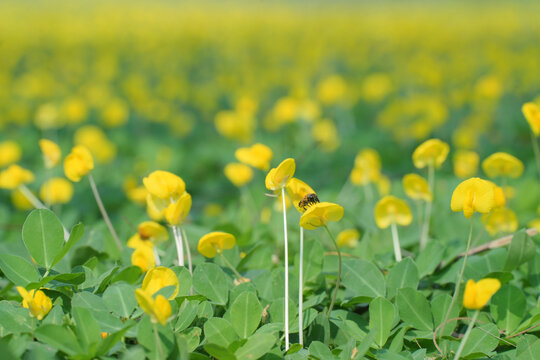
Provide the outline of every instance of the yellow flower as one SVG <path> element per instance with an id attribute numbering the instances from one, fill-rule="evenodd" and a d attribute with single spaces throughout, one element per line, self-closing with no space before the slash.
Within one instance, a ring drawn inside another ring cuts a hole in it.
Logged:
<path id="1" fill-rule="evenodd" d="M 235 155 L 236 159 L 242 163 L 249 165 L 253 167 L 261 170 L 266 171 L 270 168 L 270 162 L 273 156 L 273 152 L 269 147 L 265 145 L 260 143 L 256 143 L 250 147 L 246 147 L 240 148 L 235 151 Z"/>
<path id="2" fill-rule="evenodd" d="M 501 282 L 497 279 L 487 278 L 481 280 L 477 283 L 472 279 L 468 280 L 466 284 L 465 290 L 463 298 L 463 306 L 468 309 L 472 309 L 479 310 L 483 308 L 494 294 L 498 291 L 501 286 Z"/>
<path id="3" fill-rule="evenodd" d="M 95 157 L 98 163 L 107 163 L 113 160 L 116 155 L 116 146 L 108 139 L 103 131 L 98 126 L 88 125 L 80 128 L 74 133 L 74 140 L 75 144 L 87 147 Z"/>
<path id="4" fill-rule="evenodd" d="M 14 141 L 9 140 L 0 143 L 0 167 L 4 167 L 15 162 L 19 161 L 22 155 L 22 151 L 18 143 Z"/>
<path id="5" fill-rule="evenodd" d="M 535 228 L 540 234 L 540 218 L 537 218 L 532 220 L 528 223 L 528 227 L 533 228 Z"/>
<path id="6" fill-rule="evenodd" d="M 214 122 L 217 131 L 223 136 L 227 138 L 244 142 L 248 142 L 252 139 L 256 124 L 255 119 L 249 114 L 227 110 L 225 111 L 221 111 L 216 114 Z"/>
<path id="7" fill-rule="evenodd" d="M 137 234 L 133 235 L 129 240 L 127 244 L 128 247 L 136 249 L 138 247 L 142 245 L 150 246 L 151 247 L 160 243 L 168 240 L 169 236 L 167 229 L 163 226 L 156 222 L 152 221 L 146 221 L 139 224 Z"/>
<path id="8" fill-rule="evenodd" d="M 166 324 L 168 319 L 172 313 L 172 309 L 168 300 L 163 296 L 159 295 L 154 299 L 151 294 L 146 292 L 141 289 L 136 289 L 135 292 L 136 299 L 138 303 L 142 310 L 150 316 L 152 323 L 160 323 L 164 326 Z"/>
<path id="9" fill-rule="evenodd" d="M 118 99 L 114 99 L 104 107 L 101 112 L 101 119 L 105 126 L 110 127 L 118 127 L 123 125 L 127 122 L 129 114 L 129 109 L 126 103 Z"/>
<path id="10" fill-rule="evenodd" d="M 169 205 L 165 210 L 165 218 L 170 225 L 177 225 L 182 224 L 190 211 L 192 203 L 192 199 L 190 193 L 184 192 L 177 200 L 169 204 Z"/>
<path id="11" fill-rule="evenodd" d="M 412 220 L 412 214 L 409 207 L 405 201 L 389 195 L 384 197 L 378 201 L 375 207 L 375 220 L 378 227 L 384 229 L 395 223 L 404 226 L 406 226 L 410 224 Z"/>
<path id="12" fill-rule="evenodd" d="M 344 96 L 347 90 L 347 86 L 344 80 L 341 76 L 336 75 L 332 75 L 322 80 L 317 86 L 317 96 L 319 100 L 323 103 L 328 104 L 333 104 L 341 100 Z"/>
<path id="13" fill-rule="evenodd" d="M 495 185 L 494 183 L 490 183 L 494 186 L 494 208 L 499 207 L 504 207 L 506 204 L 506 196 L 503 188 Z"/>
<path id="14" fill-rule="evenodd" d="M 185 191 L 185 182 L 178 176 L 170 172 L 158 170 L 149 174 L 148 177 L 143 178 L 143 184 L 150 194 L 160 199 L 167 199 L 165 200 L 175 199 L 181 196 Z"/>
<path id="15" fill-rule="evenodd" d="M 463 211 L 465 217 L 470 218 L 475 212 L 486 213 L 490 212 L 495 205 L 495 187 L 493 183 L 479 178 L 471 178 L 464 181 L 457 186 L 452 195 L 451 202 L 451 209 L 456 212 Z"/>
<path id="16" fill-rule="evenodd" d="M 272 168 L 268 173 L 265 180 L 266 189 L 275 191 L 280 190 L 286 186 L 288 181 L 294 176 L 295 168 L 295 159 L 289 158 L 284 160 L 279 164 L 277 168 Z"/>
<path id="17" fill-rule="evenodd" d="M 521 176 L 523 172 L 524 168 L 523 164 L 520 160 L 513 156 L 509 154 L 502 152 L 498 152 L 491 155 L 485 159 L 482 163 L 482 168 L 484 172 L 490 178 L 494 178 L 503 176 L 507 176 L 511 178 L 517 178 Z"/>
<path id="18" fill-rule="evenodd" d="M 330 152 L 334 151 L 339 147 L 340 143 L 339 136 L 337 128 L 335 124 L 332 120 L 328 119 L 323 119 L 318 121 L 313 125 L 312 130 L 312 135 L 314 139 L 319 144 L 323 151 Z"/>
<path id="19" fill-rule="evenodd" d="M 44 183 L 41 187 L 40 192 L 40 198 L 45 202 L 52 205 L 55 204 L 63 204 L 68 203 L 71 199 L 73 195 L 73 187 L 72 183 L 67 180 L 63 178 L 52 178 Z"/>
<path id="20" fill-rule="evenodd" d="M 59 146 L 54 142 L 50 140 L 46 139 L 40 139 L 39 144 L 40 148 L 43 155 L 45 166 L 47 168 L 52 168 L 59 164 L 61 160 L 61 150 Z"/>
<path id="21" fill-rule="evenodd" d="M 526 102 L 522 107 L 522 111 L 526 119 L 530 126 L 532 131 L 537 137 L 540 136 L 540 106 L 532 102 Z"/>
<path id="22" fill-rule="evenodd" d="M 380 157 L 377 151 L 373 149 L 369 148 L 365 148 L 358 152 L 355 158 L 355 162 L 354 167 L 350 175 L 351 182 L 355 185 L 366 185 L 371 182 L 376 182 L 381 175 L 381 162 Z"/>
<path id="23" fill-rule="evenodd" d="M 24 308 L 28 308 L 31 316 L 41 320 L 48 314 L 52 307 L 52 302 L 50 298 L 41 290 L 30 290 L 29 292 L 23 287 L 17 285 L 17 289 L 19 293 L 23 298 L 22 305 Z"/>
<path id="24" fill-rule="evenodd" d="M 234 247 L 236 241 L 235 237 L 231 234 L 224 232 L 212 232 L 205 235 L 199 240 L 198 247 L 198 251 L 204 256 L 208 258 L 213 258 L 219 253 L 226 249 L 230 249 Z"/>
<path id="25" fill-rule="evenodd" d="M 11 199 L 12 203 L 15 207 L 16 208 L 20 210 L 29 210 L 34 208 L 33 204 L 29 201 L 27 197 L 18 189 L 16 189 L 12 191 L 11 195 Z"/>
<path id="26" fill-rule="evenodd" d="M 143 185 L 138 185 L 134 177 L 129 176 L 124 180 L 123 187 L 124 191 L 129 200 L 141 205 L 146 203 L 146 199 L 148 192 Z"/>
<path id="27" fill-rule="evenodd" d="M 432 194 L 429 188 L 428 182 L 422 176 L 415 174 L 411 173 L 404 176 L 402 180 L 403 187 L 407 196 L 415 200 L 423 200 L 431 202 L 433 198 Z"/>
<path id="28" fill-rule="evenodd" d="M 228 163 L 224 169 L 224 173 L 231 183 L 237 187 L 241 187 L 248 183 L 252 180 L 253 176 L 253 172 L 251 168 L 245 164 L 239 163 Z"/>
<path id="29" fill-rule="evenodd" d="M 179 289 L 179 283 L 178 278 L 174 272 L 174 271 L 169 268 L 161 266 L 153 268 L 149 270 L 145 276 L 141 289 L 152 296 L 162 289 L 168 287 L 174 287 L 174 290 L 168 299 L 170 300 L 175 298 L 178 293 Z"/>
<path id="30" fill-rule="evenodd" d="M 381 173 L 378 179 L 377 179 L 375 183 L 379 192 L 380 196 L 385 196 L 389 194 L 391 190 L 391 180 L 386 176 L 382 174 Z"/>
<path id="31" fill-rule="evenodd" d="M 137 266 L 141 269 L 143 273 L 146 272 L 155 266 L 155 258 L 152 246 L 141 245 L 136 248 L 131 257 L 131 261 L 132 265 Z"/>
<path id="32" fill-rule="evenodd" d="M 511 210 L 507 208 L 502 207 L 498 208 L 494 208 L 489 214 L 484 214 L 482 218 L 486 229 L 491 236 L 502 233 L 512 233 L 516 231 L 518 227 L 518 220 L 516 214 Z"/>
<path id="33" fill-rule="evenodd" d="M 286 186 L 287 193 L 296 209 L 301 213 L 305 212 L 304 208 L 299 206 L 300 201 L 302 201 L 306 195 L 311 194 L 315 194 L 315 192 L 309 185 L 302 181 L 297 178 L 292 177 L 289 181 Z"/>
<path id="34" fill-rule="evenodd" d="M 429 139 L 423 143 L 418 146 L 413 153 L 412 157 L 415 168 L 423 168 L 427 166 L 433 166 L 438 169 L 446 159 L 449 152 L 449 145 L 446 143 L 438 139 Z"/>
<path id="35" fill-rule="evenodd" d="M 357 244 L 360 239 L 360 233 L 355 229 L 347 229 L 340 232 L 337 237 L 337 243 L 339 247 L 344 247 L 355 248 Z"/>
<path id="36" fill-rule="evenodd" d="M 458 150 L 454 155 L 453 159 L 454 169 L 454 173 L 457 177 L 461 179 L 465 179 L 471 177 L 475 175 L 477 171 L 479 162 L 479 156 L 476 152 L 467 150 Z"/>
<path id="37" fill-rule="evenodd" d="M 300 226 L 307 230 L 313 230 L 318 227 L 326 226 L 329 221 L 337 222 L 343 217 L 344 211 L 343 207 L 337 204 L 332 203 L 328 202 L 321 202 L 313 205 L 308 208 L 303 214 L 300 219 Z"/>
<path id="38" fill-rule="evenodd" d="M 0 172 L 0 188 L 8 189 L 9 190 L 13 190 L 24 184 L 30 183 L 34 180 L 34 176 L 32 172 L 21 167 L 19 165 L 13 164 L 6 169 Z"/>
<path id="39" fill-rule="evenodd" d="M 83 176 L 87 175 L 94 167 L 94 163 L 93 158 L 89 150 L 85 147 L 81 145 L 78 145 L 72 148 L 70 155 L 69 153 L 64 160 L 64 170 L 66 177 L 70 180 L 74 182 L 79 182 Z"/>

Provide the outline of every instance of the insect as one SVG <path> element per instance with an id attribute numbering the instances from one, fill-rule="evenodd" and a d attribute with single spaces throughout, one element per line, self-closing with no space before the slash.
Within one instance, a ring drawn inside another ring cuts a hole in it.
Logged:
<path id="1" fill-rule="evenodd" d="M 314 193 L 308 193 L 310 194 L 306 194 L 302 200 L 297 205 L 305 210 L 310 206 L 312 205 L 320 202 L 316 194 Z"/>

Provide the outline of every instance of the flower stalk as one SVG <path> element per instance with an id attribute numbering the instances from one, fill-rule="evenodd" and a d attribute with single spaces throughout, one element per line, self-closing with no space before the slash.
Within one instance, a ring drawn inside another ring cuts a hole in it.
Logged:
<path id="1" fill-rule="evenodd" d="M 478 317 L 480 310 L 476 310 L 470 322 L 464 335 L 462 339 L 459 347 L 454 358 L 455 360 L 459 360 L 462 352 L 468 339 L 476 321 Z"/>
<path id="2" fill-rule="evenodd" d="M 179 230 L 178 226 L 172 226 L 173 233 L 175 241 L 175 243 L 177 251 L 178 262 L 179 266 L 184 266 L 185 262 L 184 261 L 184 253 L 182 241 L 182 236 Z"/>
<path id="3" fill-rule="evenodd" d="M 334 237 L 326 225 L 323 227 L 325 228 L 335 247 L 336 251 L 338 255 L 338 270 L 335 288 L 327 314 L 327 315 L 328 320 L 330 316 L 333 309 L 339 288 L 340 284 L 340 281 L 342 273 L 342 259 L 340 250 Z"/>
<path id="4" fill-rule="evenodd" d="M 188 240 L 184 228 L 180 226 L 180 229 L 183 241 L 186 248 L 186 251 L 188 263 L 188 267 L 190 274 L 193 274 L 193 270 L 191 253 Z"/>
<path id="5" fill-rule="evenodd" d="M 422 226 L 422 230 L 419 247 L 421 251 L 425 248 L 428 242 L 428 236 L 431 217 L 432 207 L 434 199 L 430 201 L 426 201 L 426 205 L 425 216 Z M 431 162 L 428 166 L 428 184 L 430 193 L 434 195 L 434 175 L 435 171 L 434 166 Z"/>
<path id="6" fill-rule="evenodd" d="M 289 296 L 288 285 L 288 249 L 287 226 L 286 210 L 285 191 L 285 187 L 281 187 L 282 203 L 283 211 L 284 233 L 284 269 L 285 273 L 284 296 L 284 321 L 285 343 L 285 350 L 289 350 L 289 326 L 288 322 L 289 316 L 289 307 L 288 300 Z"/>
<path id="7" fill-rule="evenodd" d="M 123 248 L 118 236 L 111 222 L 98 191 L 96 184 L 91 173 L 88 173 L 88 177 L 91 188 L 97 204 L 102 216 L 105 221 L 109 231 L 113 238 L 120 252 Z"/>
<path id="8" fill-rule="evenodd" d="M 391 225 L 391 229 L 393 244 L 394 252 L 396 261 L 399 262 L 402 260 L 402 256 L 400 246 L 399 237 L 396 223 L 392 223 Z"/>
<path id="9" fill-rule="evenodd" d="M 299 319 L 298 317 L 299 335 L 299 342 L 303 347 L 303 249 L 304 231 L 303 227 L 300 227 L 300 240 L 299 263 L 299 285 L 298 308 L 298 313 Z"/>

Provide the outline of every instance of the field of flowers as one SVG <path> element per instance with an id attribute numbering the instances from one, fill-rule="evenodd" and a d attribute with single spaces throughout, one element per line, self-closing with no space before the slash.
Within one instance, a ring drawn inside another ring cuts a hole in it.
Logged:
<path id="1" fill-rule="evenodd" d="M 2 359 L 281 359 L 377 359 L 388 360 L 459 359 L 540 360 L 540 130 L 540 2 L 425 2 L 273 2 L 13 1 L 0 2 L 0 354 Z"/>

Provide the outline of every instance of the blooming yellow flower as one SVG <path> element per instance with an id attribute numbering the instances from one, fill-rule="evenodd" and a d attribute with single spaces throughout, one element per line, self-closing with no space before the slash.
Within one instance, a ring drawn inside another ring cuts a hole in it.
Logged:
<path id="1" fill-rule="evenodd" d="M 31 316 L 41 320 L 48 314 L 52 307 L 52 302 L 50 298 L 41 290 L 30 290 L 29 292 L 23 287 L 17 285 L 17 289 L 19 293 L 23 298 L 22 305 L 24 308 L 28 308 Z"/>
<path id="2" fill-rule="evenodd" d="M 225 111 L 221 111 L 216 114 L 214 122 L 217 131 L 224 137 L 244 142 L 248 142 L 252 139 L 256 124 L 255 119 L 249 114 L 227 110 Z"/>
<path id="3" fill-rule="evenodd" d="M 242 163 L 249 165 L 253 167 L 261 170 L 266 171 L 270 168 L 270 162 L 273 156 L 273 152 L 269 147 L 265 145 L 260 143 L 256 143 L 250 147 L 246 147 L 240 148 L 235 151 L 235 155 L 236 159 Z"/>
<path id="4" fill-rule="evenodd" d="M 300 201 L 302 201 L 306 195 L 311 194 L 315 194 L 315 192 L 309 185 L 302 181 L 297 178 L 292 177 L 288 182 L 286 186 L 287 193 L 296 209 L 301 213 L 305 212 L 304 208 L 299 206 Z"/>
<path id="5" fill-rule="evenodd" d="M 482 163 L 482 168 L 484 172 L 490 178 L 494 178 L 498 177 L 505 176 L 512 178 L 517 178 L 521 176 L 523 172 L 524 168 L 523 163 L 517 158 L 509 154 L 502 152 L 498 152 L 491 155 L 485 159 Z"/>
<path id="6" fill-rule="evenodd" d="M 456 212 L 463 211 L 465 217 L 470 218 L 475 212 L 486 213 L 490 212 L 495 205 L 495 188 L 494 184 L 488 181 L 475 177 L 464 181 L 457 186 L 452 195 L 451 202 L 451 209 Z"/>
<path id="7" fill-rule="evenodd" d="M 494 294 L 498 291 L 501 286 L 501 282 L 497 279 L 487 278 L 481 280 L 477 283 L 472 279 L 468 280 L 466 284 L 465 290 L 463 298 L 463 306 L 468 309 L 472 309 L 479 310 L 483 308 Z"/>
<path id="8" fill-rule="evenodd" d="M 64 160 L 64 170 L 66 177 L 70 180 L 74 182 L 79 182 L 83 176 L 87 175 L 94 167 L 94 163 L 92 155 L 89 150 L 85 147 L 81 145 L 78 145 L 72 148 L 70 155 L 69 153 Z"/>
<path id="9" fill-rule="evenodd" d="M 423 143 L 418 146 L 413 153 L 412 157 L 415 168 L 423 168 L 427 166 L 433 166 L 438 169 L 446 159 L 449 152 L 449 145 L 446 143 L 438 139 L 429 139 Z"/>
<path id="10" fill-rule="evenodd" d="M 477 173 L 479 161 L 479 156 L 476 152 L 467 150 L 458 150 L 454 155 L 453 159 L 454 169 L 454 173 L 458 178 L 463 179 L 469 178 L 473 176 Z"/>
<path id="11" fill-rule="evenodd" d="M 160 266 L 150 269 L 146 274 L 142 284 L 141 289 L 152 296 L 162 289 L 168 287 L 174 287 L 174 291 L 172 293 L 169 297 L 169 300 L 174 299 L 178 293 L 179 289 L 179 283 L 178 278 L 174 272 L 174 271 L 169 268 Z"/>
<path id="12" fill-rule="evenodd" d="M 45 166 L 47 168 L 52 168 L 59 164 L 61 160 L 61 150 L 59 146 L 54 142 L 50 140 L 46 139 L 40 139 L 39 142 L 39 146 L 43 155 Z"/>
<path id="13" fill-rule="evenodd" d="M 145 245 L 151 247 L 160 243 L 168 240 L 169 236 L 167 229 L 163 226 L 156 222 L 152 221 L 146 221 L 139 224 L 137 233 L 131 237 L 127 243 L 128 247 L 136 249 L 140 246 Z"/>
<path id="14" fill-rule="evenodd" d="M 485 227 L 489 234 L 493 236 L 494 235 L 504 233 L 512 233 L 516 231 L 518 227 L 518 220 L 516 214 L 511 210 L 507 208 L 503 207 L 495 208 L 488 214 L 484 214 L 482 218 Z"/>
<path id="15" fill-rule="evenodd" d="M 522 107 L 522 111 L 526 119 L 529 124 L 532 131 L 537 137 L 540 136 L 540 106 L 532 102 L 526 102 Z"/>
<path id="16" fill-rule="evenodd" d="M 241 187 L 248 183 L 252 180 L 253 176 L 253 170 L 248 166 L 244 164 L 240 163 L 228 163 L 224 169 L 224 173 L 231 183 L 237 187 Z"/>
<path id="17" fill-rule="evenodd" d="M 141 289 L 136 289 L 135 292 L 136 299 L 138 303 L 142 310 L 150 316 L 152 323 L 160 323 L 164 326 L 166 324 L 168 319 L 172 313 L 172 309 L 169 302 L 163 295 L 159 295 L 154 299 L 151 294 L 148 293 Z"/>
<path id="18" fill-rule="evenodd" d="M 213 258 L 219 253 L 226 249 L 230 249 L 234 247 L 236 241 L 235 237 L 231 234 L 224 232 L 212 232 L 207 234 L 200 238 L 198 245 L 198 251 L 204 256 L 208 258 Z"/>
<path id="19" fill-rule="evenodd" d="M 157 170 L 149 174 L 148 177 L 143 178 L 143 183 L 148 192 L 153 196 L 162 199 L 166 199 L 168 202 L 171 198 L 175 199 L 182 195 L 185 191 L 186 186 L 182 178 L 168 171 Z"/>
<path id="20" fill-rule="evenodd" d="M 354 229 L 347 229 L 340 232 L 337 237 L 337 243 L 339 247 L 344 247 L 355 248 L 357 244 L 360 239 L 360 234 L 358 230 Z"/>
<path id="21" fill-rule="evenodd" d="M 265 184 L 267 189 L 273 191 L 280 190 L 286 186 L 288 181 L 293 178 L 295 170 L 295 159 L 289 158 L 284 160 L 279 164 L 277 168 L 272 168 L 268 173 L 265 180 Z"/>
<path id="22" fill-rule="evenodd" d="M 371 182 L 376 182 L 381 175 L 381 162 L 380 157 L 377 151 L 373 149 L 369 148 L 365 148 L 358 152 L 355 158 L 355 162 L 353 170 L 351 171 L 350 178 L 351 182 L 355 185 L 366 185 Z"/>
<path id="23" fill-rule="evenodd" d="M 48 204 L 63 204 L 68 203 L 71 199 L 73 195 L 73 187 L 72 183 L 67 180 L 63 178 L 52 178 L 43 184 L 40 189 L 40 198 Z"/>
<path id="24" fill-rule="evenodd" d="M 32 172 L 21 167 L 19 165 L 13 164 L 6 169 L 0 172 L 0 188 L 8 189 L 9 190 L 13 190 L 24 184 L 30 183 L 34 180 L 34 176 Z"/>
<path id="25" fill-rule="evenodd" d="M 22 155 L 22 151 L 18 143 L 12 140 L 8 140 L 0 143 L 0 167 L 4 167 L 15 162 L 19 161 Z"/>
<path id="26" fill-rule="evenodd" d="M 113 160 L 116 155 L 116 146 L 107 138 L 105 133 L 98 126 L 88 125 L 80 128 L 74 133 L 74 144 L 85 146 L 95 156 L 97 163 L 108 163 Z"/>
<path id="27" fill-rule="evenodd" d="M 428 184 L 427 180 L 421 176 L 417 174 L 412 173 L 404 176 L 402 180 L 403 187 L 407 196 L 415 200 L 419 200 L 432 201 L 433 197 Z"/>
<path id="28" fill-rule="evenodd" d="M 337 222 L 343 217 L 344 211 L 343 207 L 337 204 L 332 203 L 328 202 L 321 202 L 313 205 L 308 208 L 303 214 L 300 219 L 300 226 L 307 230 L 313 230 L 317 228 L 317 227 L 326 226 L 329 221 Z"/>
<path id="29" fill-rule="evenodd" d="M 182 224 L 190 211 L 192 203 L 192 199 L 190 193 L 185 192 L 175 201 L 170 203 L 169 205 L 165 210 L 165 218 L 170 225 L 177 225 Z"/>
<path id="30" fill-rule="evenodd" d="M 133 252 L 131 257 L 131 261 L 132 265 L 139 267 L 144 274 L 146 272 L 155 266 L 155 258 L 152 246 L 147 246 L 143 244 L 138 246 Z"/>
<path id="31" fill-rule="evenodd" d="M 412 220 L 412 214 L 409 207 L 406 202 L 393 196 L 389 195 L 384 197 L 378 201 L 375 207 L 375 220 L 378 227 L 382 229 L 389 227 L 393 223 L 405 226 L 409 225 Z"/>

